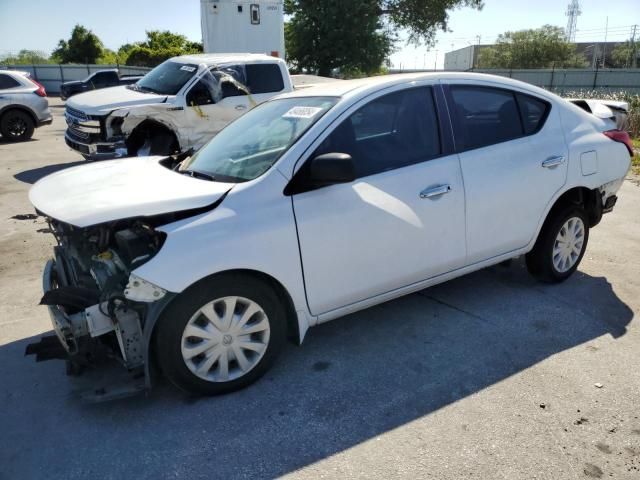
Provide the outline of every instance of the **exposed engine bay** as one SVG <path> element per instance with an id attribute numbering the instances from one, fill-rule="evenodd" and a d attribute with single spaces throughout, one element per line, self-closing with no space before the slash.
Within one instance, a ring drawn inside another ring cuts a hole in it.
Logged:
<path id="1" fill-rule="evenodd" d="M 132 275 L 132 271 L 152 258 L 160 249 L 164 241 L 164 235 L 142 220 L 120 221 L 84 228 L 79 228 L 50 218 L 49 223 L 58 244 L 54 249 L 54 258 L 46 265 L 44 279 L 44 295 L 40 303 L 48 305 L 56 334 L 66 352 L 67 372 L 71 374 L 79 374 L 92 365 L 107 360 L 115 360 L 122 364 L 131 372 L 143 372 L 145 360 L 143 340 L 143 331 L 149 304 L 162 299 L 167 292 Z M 37 344 L 30 353 L 40 356 L 46 345 L 39 349 Z"/>

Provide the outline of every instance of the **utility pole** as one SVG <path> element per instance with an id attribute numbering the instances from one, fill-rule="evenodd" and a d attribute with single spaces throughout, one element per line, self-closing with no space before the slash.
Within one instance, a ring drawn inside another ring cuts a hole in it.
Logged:
<path id="1" fill-rule="evenodd" d="M 638 26 L 637 24 L 633 26 L 633 30 L 631 40 L 631 53 L 632 57 L 631 62 L 631 67 L 636 69 L 637 63 L 636 47 L 635 40 L 636 34 Z"/>
<path id="2" fill-rule="evenodd" d="M 605 35 L 603 51 L 602 66 L 602 68 L 606 68 L 606 63 L 605 65 L 607 48 L 608 27 L 608 15 L 606 18 Z"/>

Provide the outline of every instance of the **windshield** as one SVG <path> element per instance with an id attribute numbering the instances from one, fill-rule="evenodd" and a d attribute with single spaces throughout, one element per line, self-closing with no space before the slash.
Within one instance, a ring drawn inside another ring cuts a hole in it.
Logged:
<path id="1" fill-rule="evenodd" d="M 191 79 L 197 70 L 197 65 L 180 63 L 168 60 L 156 67 L 148 73 L 134 85 L 132 85 L 132 89 L 165 95 L 176 95 L 189 79 Z"/>
<path id="2" fill-rule="evenodd" d="M 266 172 L 302 135 L 311 126 L 336 104 L 338 97 L 299 97 L 274 100 L 260 105 L 230 124 L 194 155 L 183 163 L 180 170 L 203 174 L 220 181 L 235 182 L 242 182 L 254 179 Z"/>

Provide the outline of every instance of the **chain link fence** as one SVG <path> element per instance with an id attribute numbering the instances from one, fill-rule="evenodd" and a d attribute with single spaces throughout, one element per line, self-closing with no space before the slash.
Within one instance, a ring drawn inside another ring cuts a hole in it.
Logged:
<path id="1" fill-rule="evenodd" d="M 44 86 L 48 94 L 58 94 L 60 91 L 60 85 L 66 81 L 83 80 L 96 71 L 108 69 L 114 69 L 118 70 L 121 76 L 130 75 L 143 75 L 152 69 L 145 67 L 140 67 L 117 65 L 101 65 L 89 64 L 85 65 L 71 64 L 40 64 L 30 65 L 18 64 L 16 65 L 0 63 L 0 69 L 25 71 L 30 73 L 33 78 Z"/>

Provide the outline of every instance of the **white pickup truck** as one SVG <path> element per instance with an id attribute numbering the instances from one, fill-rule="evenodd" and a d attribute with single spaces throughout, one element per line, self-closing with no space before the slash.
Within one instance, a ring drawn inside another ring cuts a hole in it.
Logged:
<path id="1" fill-rule="evenodd" d="M 65 115 L 68 126 L 65 136 L 67 145 L 89 159 L 94 160 L 143 155 L 167 155 L 198 149 L 229 123 L 253 107 L 279 94 L 291 91 L 293 87 L 285 62 L 281 59 L 261 54 L 203 54 L 175 57 L 166 61 L 151 71 L 135 84 L 97 90 L 78 95 L 67 101 Z"/>

